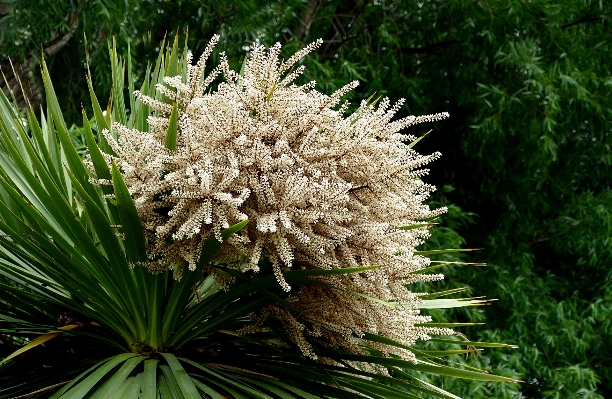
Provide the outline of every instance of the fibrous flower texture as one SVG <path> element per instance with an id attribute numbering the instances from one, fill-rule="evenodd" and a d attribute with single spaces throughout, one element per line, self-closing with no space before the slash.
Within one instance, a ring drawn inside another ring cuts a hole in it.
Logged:
<path id="1" fill-rule="evenodd" d="M 277 317 L 306 355 L 315 357 L 306 337 L 360 354 L 365 333 L 380 334 L 407 345 L 433 334 L 452 334 L 451 330 L 419 326 L 431 319 L 418 313 L 419 294 L 408 291 L 406 284 L 441 279 L 442 275 L 413 274 L 429 264 L 429 259 L 415 254 L 415 248 L 429 236 L 426 227 L 405 229 L 443 213 L 445 209 L 432 210 L 424 203 L 434 188 L 420 179 L 428 170 L 421 168 L 441 154 L 420 155 L 408 145 L 416 137 L 400 132 L 411 125 L 447 118 L 447 113 L 391 120 L 404 101 L 392 105 L 387 97 L 375 104 L 364 101 L 352 115 L 346 112 L 350 104 L 341 102 L 344 95 L 358 85 L 355 81 L 328 96 L 316 90 L 314 81 L 301 86 L 294 84 L 305 68 L 298 62 L 322 43 L 318 40 L 285 61 L 279 59 L 280 43 L 268 49 L 255 43 L 240 74 L 230 69 L 223 53 L 218 67 L 204 77 L 205 64 L 218 38 L 214 37 L 196 65 L 189 65 L 187 77 L 166 77 L 156 90 L 175 103 L 178 111 L 178 129 L 175 150 L 164 145 L 173 105 L 137 93 L 136 97 L 157 111 L 148 118 L 150 133 L 113 125 L 116 135 L 104 133 L 116 155 L 106 155 L 107 161 L 120 167 L 144 225 L 148 240 L 151 272 L 175 268 L 179 275 L 194 269 L 204 240 L 213 235 L 221 240 L 220 231 L 248 218 L 248 225 L 224 244 L 216 261 L 256 274 L 264 261 L 271 267 L 293 306 L 301 311 L 299 317 L 285 308 L 270 307 L 254 317 L 254 328 L 266 317 Z M 366 272 L 317 277 L 328 285 L 292 287 L 281 276 L 284 270 L 350 268 L 375 264 L 379 267 Z M 414 355 L 409 351 L 371 342 L 367 343 L 385 353 L 393 352 L 414 361 Z M 220 73 L 224 78 L 214 91 L 209 87 Z"/>

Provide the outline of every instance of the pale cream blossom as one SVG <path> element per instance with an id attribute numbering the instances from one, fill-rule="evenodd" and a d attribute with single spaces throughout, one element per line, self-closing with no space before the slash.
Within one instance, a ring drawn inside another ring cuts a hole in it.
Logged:
<path id="1" fill-rule="evenodd" d="M 220 231 L 248 218 L 248 225 L 224 244 L 217 260 L 245 270 L 259 271 L 260 261 L 267 260 L 284 291 L 291 291 L 290 300 L 301 316 L 276 306 L 254 316 L 254 329 L 267 317 L 278 317 L 306 356 L 316 357 L 305 336 L 309 335 L 320 342 L 361 353 L 363 333 L 379 333 L 408 346 L 433 334 L 451 334 L 451 330 L 414 326 L 432 319 L 418 314 L 418 295 L 407 290 L 406 284 L 442 279 L 443 275 L 411 274 L 429 264 L 429 258 L 413 254 L 429 235 L 427 228 L 402 229 L 398 227 L 414 225 L 446 212 L 444 208 L 431 210 L 424 202 L 435 188 L 420 180 L 428 171 L 422 168 L 441 154 L 420 155 L 407 144 L 416 138 L 401 131 L 407 127 L 448 117 L 446 113 L 392 120 L 404 100 L 392 105 L 387 97 L 375 104 L 363 101 L 354 113 L 347 115 L 348 104 L 341 98 L 359 84 L 355 81 L 329 95 L 316 91 L 314 81 L 301 86 L 294 84 L 305 68 L 297 65 L 301 58 L 321 45 L 321 41 L 314 42 L 285 61 L 280 60 L 280 43 L 268 49 L 254 43 L 241 75 L 231 70 L 223 53 L 220 64 L 206 77 L 203 71 L 218 37 L 214 37 L 197 64 L 189 67 L 186 82 L 179 77 L 166 77 L 157 90 L 178 104 L 179 115 L 176 151 L 163 146 L 172 106 L 136 92 L 136 97 L 158 111 L 148 118 L 151 132 L 141 132 L 115 123 L 116 141 L 108 131 L 104 134 L 116 155 L 106 155 L 107 161 L 120 167 L 147 233 L 151 270 L 177 269 L 179 277 L 185 264 L 193 271 L 203 243 L 211 234 L 221 240 Z M 329 286 L 290 287 L 281 274 L 285 270 L 346 268 L 372 265 L 380 267 L 363 273 L 317 277 Z M 376 349 L 416 361 L 411 351 L 370 342 Z M 212 90 L 208 87 L 220 73 L 225 80 Z"/>

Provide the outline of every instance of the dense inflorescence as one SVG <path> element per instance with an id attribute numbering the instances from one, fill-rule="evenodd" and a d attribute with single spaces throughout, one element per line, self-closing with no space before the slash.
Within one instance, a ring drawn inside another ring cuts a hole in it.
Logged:
<path id="1" fill-rule="evenodd" d="M 203 243 L 211 234 L 221 240 L 220 231 L 248 218 L 249 224 L 225 243 L 217 260 L 245 272 L 258 272 L 263 263 L 270 266 L 292 305 L 300 311 L 299 316 L 281 307 L 270 307 L 254 317 L 254 330 L 268 317 L 277 317 L 306 356 L 315 357 L 306 335 L 322 343 L 360 353 L 365 332 L 380 334 L 408 345 L 431 334 L 452 334 L 451 330 L 414 325 L 431 321 L 417 310 L 419 294 L 408 291 L 406 284 L 442 279 L 442 275 L 414 274 L 429 264 L 429 259 L 414 252 L 429 234 L 426 227 L 405 229 L 441 214 L 446 209 L 431 210 L 424 202 L 434 188 L 420 180 L 428 171 L 422 167 L 441 155 L 420 155 L 406 143 L 416 138 L 399 132 L 417 123 L 434 121 L 447 117 L 446 113 L 391 120 L 404 102 L 393 104 L 386 98 L 377 103 L 364 101 L 354 113 L 347 115 L 348 104 L 341 97 L 357 86 L 355 81 L 328 96 L 315 90 L 315 81 L 299 86 L 293 82 L 305 69 L 297 61 L 320 45 L 318 40 L 285 61 L 279 60 L 280 43 L 268 49 L 255 43 L 240 74 L 231 70 L 223 53 L 218 67 L 204 77 L 205 64 L 218 38 L 214 37 L 196 65 L 189 65 L 187 77 L 168 77 L 157 88 L 160 94 L 175 103 L 179 114 L 176 149 L 168 149 L 165 140 L 173 105 L 135 92 L 137 97 L 157 111 L 148 118 L 151 132 L 143 132 L 115 124 L 105 135 L 115 154 L 105 155 L 109 164 L 114 163 L 120 168 L 144 225 L 148 240 L 150 261 L 145 264 L 153 273 L 172 268 L 180 278 L 184 265 L 193 271 Z M 326 285 L 291 288 L 282 275 L 283 270 L 349 268 L 370 265 L 379 266 L 367 272 L 319 277 Z M 371 342 L 367 343 L 384 353 L 392 352 L 414 361 L 412 352 Z M 214 91 L 208 88 L 220 73 L 225 79 Z M 226 283 L 218 272 L 219 283 Z"/>

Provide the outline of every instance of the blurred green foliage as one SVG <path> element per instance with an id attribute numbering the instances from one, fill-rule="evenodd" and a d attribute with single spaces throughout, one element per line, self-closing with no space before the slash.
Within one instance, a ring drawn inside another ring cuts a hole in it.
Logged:
<path id="1" fill-rule="evenodd" d="M 353 96 L 355 102 L 374 94 L 407 99 L 400 116 L 449 111 L 451 119 L 409 131 L 419 136 L 432 127 L 435 131 L 417 145 L 421 153 L 441 151 L 444 157 L 432 165 L 427 181 L 441 187 L 432 204 L 449 206 L 449 213 L 434 230 L 429 249 L 460 245 L 485 249 L 461 259 L 489 264 L 488 268 L 459 266 L 444 271 L 449 277 L 437 287 L 470 286 L 470 294 L 500 299 L 488 307 L 457 310 L 451 318 L 487 324 L 462 331 L 471 339 L 515 343 L 520 349 L 491 349 L 476 357 L 456 361 L 525 380 L 521 385 L 452 381 L 440 382 L 450 391 L 468 398 L 612 398 L 612 285 L 612 184 L 612 97 L 612 2 L 584 0 L 437 0 L 425 1 L 362 0 L 210 1 L 105 1 L 69 2 L 0 0 L 0 57 L 18 60 L 39 56 L 40 45 L 71 33 L 72 37 L 48 62 L 69 123 L 79 123 L 81 105 L 88 97 L 85 80 L 86 62 L 90 64 L 98 97 L 109 98 L 108 39 L 114 35 L 126 55 L 129 41 L 135 80 L 141 80 L 165 36 L 188 33 L 189 46 L 197 57 L 213 33 L 223 35 L 217 53 L 224 50 L 235 67 L 254 40 L 268 45 L 281 41 L 287 54 L 321 36 L 325 41 L 319 52 L 304 61 L 307 66 L 305 78 L 317 80 L 319 89 L 329 92 L 357 78 L 362 83 Z M 442 322 L 448 315 L 439 310 L 435 315 Z M 69 24 L 81 6 L 75 24 Z"/>

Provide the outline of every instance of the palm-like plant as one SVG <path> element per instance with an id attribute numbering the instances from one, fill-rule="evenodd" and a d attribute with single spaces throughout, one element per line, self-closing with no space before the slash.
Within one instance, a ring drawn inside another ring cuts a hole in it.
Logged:
<path id="1" fill-rule="evenodd" d="M 43 72 L 48 107 L 38 120 L 33 109 L 28 110 L 24 121 L 3 94 L 0 98 L 0 359 L 0 397 L 103 398 L 319 398 L 388 398 L 457 397 L 419 379 L 420 372 L 486 381 L 512 382 L 512 379 L 448 366 L 445 357 L 472 352 L 476 346 L 509 346 L 453 339 L 437 339 L 442 344 L 465 345 L 468 349 L 420 350 L 371 332 L 360 337 L 361 355 L 310 341 L 316 355 L 328 361 L 318 362 L 305 357 L 278 320 L 268 319 L 258 332 L 247 334 L 236 333 L 251 323 L 249 316 L 273 304 L 299 313 L 287 300 L 273 273 L 263 271 L 251 277 L 217 262 L 210 263 L 223 244 L 213 235 L 204 242 L 194 271 L 185 272 L 178 281 L 171 270 L 152 275 L 145 268 L 131 266 L 147 260 L 147 242 L 134 201 L 119 169 L 114 164 L 110 171 L 102 153 L 113 153 L 101 133 L 115 122 L 146 132 L 149 107 L 136 99 L 128 56 L 129 118 L 125 111 L 124 86 L 125 64 L 112 47 L 111 52 L 113 79 L 112 101 L 103 113 L 90 83 L 89 87 L 94 115 L 91 122 L 83 110 L 83 125 L 76 135 L 66 127 L 44 61 Z M 163 84 L 165 76 L 186 76 L 187 58 L 180 56 L 176 39 L 173 48 L 161 53 L 154 68 L 148 69 L 140 93 L 156 98 L 155 84 Z M 298 287 L 322 284 L 316 277 L 366 272 L 375 266 L 335 269 L 284 271 L 284 282 Z M 438 299 L 452 291 L 422 296 L 421 308 L 440 308 L 483 304 L 481 300 Z M 416 357 L 416 363 L 376 351 L 371 342 L 410 350 Z M 247 225 L 247 220 L 221 231 L 223 242 Z M 230 286 L 220 289 L 216 277 L 220 273 L 233 279 Z M 463 324 L 426 323 L 433 328 L 452 328 Z M 85 148 L 95 172 L 87 168 L 83 155 Z M 169 135 L 178 127 L 170 114 Z M 439 264 L 413 272 L 423 273 L 445 265 Z M 110 181 L 113 185 L 95 185 L 96 180 Z M 358 365 L 375 365 L 382 373 Z M 424 227 L 421 223 L 404 229 Z"/>

